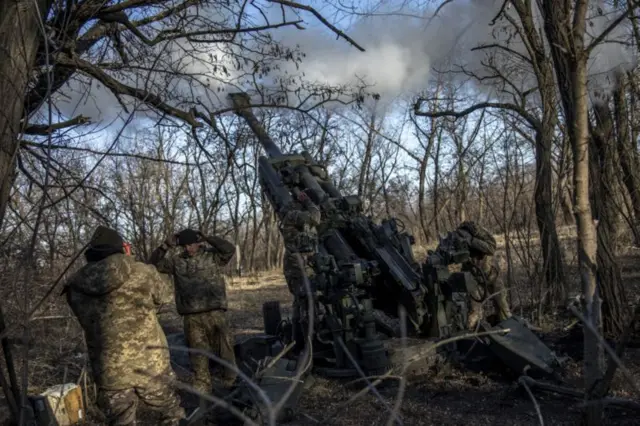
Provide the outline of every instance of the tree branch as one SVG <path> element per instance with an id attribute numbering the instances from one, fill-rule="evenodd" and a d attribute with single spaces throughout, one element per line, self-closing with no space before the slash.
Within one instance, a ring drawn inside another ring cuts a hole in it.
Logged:
<path id="1" fill-rule="evenodd" d="M 508 103 L 490 102 L 484 102 L 476 104 L 461 111 L 446 110 L 433 112 L 419 111 L 420 108 L 425 99 L 419 99 L 414 106 L 414 113 L 416 116 L 420 116 L 433 118 L 444 117 L 462 118 L 480 109 L 490 108 L 510 110 L 520 115 L 533 127 L 537 129 L 541 126 L 540 120 L 530 114 L 523 109 L 513 104 Z"/>
<path id="2" fill-rule="evenodd" d="M 149 46 L 153 46 L 161 42 L 185 38 L 190 41 L 205 43 L 229 42 L 231 40 L 221 39 L 208 40 L 200 39 L 193 39 L 193 37 L 229 34 L 233 35 L 241 33 L 245 33 L 256 32 L 279 28 L 287 26 L 294 26 L 299 29 L 301 29 L 300 24 L 304 21 L 300 20 L 295 21 L 289 21 L 261 26 L 245 28 L 227 28 L 215 30 L 208 30 L 196 31 L 185 33 L 179 33 L 174 30 L 169 30 L 163 31 L 151 41 L 145 37 L 138 31 L 133 33 L 142 41 Z"/>
<path id="3" fill-rule="evenodd" d="M 313 7 L 295 2 L 287 0 L 268 0 L 269 2 L 283 5 L 288 6 L 295 9 L 305 10 L 311 13 L 327 27 L 333 31 L 339 39 L 341 37 L 349 43 L 360 51 L 365 52 L 365 49 L 356 42 L 342 31 L 333 25 L 317 11 Z"/>
<path id="4" fill-rule="evenodd" d="M 72 58 L 65 54 L 59 53 L 56 57 L 56 61 L 60 66 L 76 68 L 79 71 L 103 83 L 115 96 L 126 95 L 147 103 L 163 113 L 173 116 L 187 123 L 192 127 L 202 127 L 202 123 L 195 119 L 198 118 L 204 121 L 205 123 L 210 124 L 210 119 L 206 116 L 193 108 L 191 111 L 187 112 L 174 107 L 168 104 L 159 96 L 142 89 L 131 87 L 120 82 L 89 62 L 79 58 Z"/>
<path id="5" fill-rule="evenodd" d="M 50 134 L 57 130 L 84 124 L 88 123 L 90 120 L 89 118 L 81 115 L 73 118 L 62 122 L 55 123 L 50 125 L 44 124 L 27 124 L 27 125 L 24 131 L 25 134 L 36 135 L 40 135 L 45 136 Z"/>
<path id="6" fill-rule="evenodd" d="M 585 49 L 587 55 L 589 55 L 593 49 L 599 45 L 623 20 L 634 10 L 637 5 L 635 1 L 633 1 L 631 6 L 617 18 L 604 30 L 595 38 L 591 42 Z"/>
<path id="7" fill-rule="evenodd" d="M 520 53 L 510 48 L 497 43 L 490 44 L 482 45 L 472 48 L 471 51 L 475 51 L 494 48 L 500 49 L 505 51 L 516 56 L 527 63 L 532 65 L 532 60 Z"/>
<path id="8" fill-rule="evenodd" d="M 57 149 L 84 152 L 99 155 L 104 155 L 108 157 L 124 157 L 168 164 L 172 164 L 186 166 L 192 166 L 199 167 L 204 164 L 184 162 L 174 160 L 164 159 L 152 157 L 140 154 L 126 153 L 117 153 L 101 151 L 88 148 L 59 145 L 53 145 L 43 144 L 22 140 L 20 145 L 25 145 L 43 149 Z"/>

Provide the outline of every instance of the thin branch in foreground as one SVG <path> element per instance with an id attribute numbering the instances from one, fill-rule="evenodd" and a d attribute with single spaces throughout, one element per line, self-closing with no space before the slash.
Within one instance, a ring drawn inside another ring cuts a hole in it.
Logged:
<path id="1" fill-rule="evenodd" d="M 403 400 L 407 381 L 405 377 L 406 370 L 409 364 L 406 356 L 407 342 L 406 309 L 401 305 L 398 306 L 401 332 L 402 348 L 405 358 L 405 359 L 402 365 L 402 370 L 399 376 L 400 378 L 399 386 L 396 398 L 396 401 L 393 407 L 393 411 L 386 424 L 386 426 L 392 426 L 394 417 L 399 417 L 399 413 Z"/>
<path id="2" fill-rule="evenodd" d="M 402 425 L 403 423 L 399 416 L 382 396 L 378 391 L 376 387 L 372 384 L 362 370 L 344 342 L 339 336 L 337 340 L 340 345 L 351 362 L 362 378 L 367 384 L 366 390 L 370 389 L 378 399 L 385 407 L 390 414 L 392 419 Z"/>
<path id="3" fill-rule="evenodd" d="M 24 130 L 24 134 L 45 136 L 49 135 L 55 131 L 76 126 L 83 125 L 89 123 L 90 119 L 87 117 L 80 115 L 71 119 L 61 122 L 49 124 L 28 124 Z"/>
<path id="4" fill-rule="evenodd" d="M 313 7 L 299 3 L 287 0 L 267 0 L 270 2 L 279 4 L 290 7 L 294 9 L 304 10 L 311 13 L 320 21 L 327 27 L 336 34 L 338 38 L 342 38 L 344 39 L 353 46 L 362 52 L 365 52 L 365 49 L 358 44 L 358 43 L 343 32 L 333 25 L 317 11 Z"/>
<path id="5" fill-rule="evenodd" d="M 519 384 L 524 388 L 532 402 L 536 411 L 540 425 L 540 426 L 544 426 L 544 419 L 542 415 L 540 407 L 536 399 L 526 381 L 527 380 L 523 380 L 522 375 L 518 380 L 518 384 Z"/>
<path id="6" fill-rule="evenodd" d="M 157 158 L 140 154 L 109 152 L 101 151 L 88 148 L 59 145 L 48 146 L 38 143 L 24 140 L 20 142 L 23 145 L 31 146 L 43 149 L 57 149 L 73 151 L 85 152 L 90 154 L 101 155 L 109 157 L 124 157 L 168 164 L 199 167 L 205 164 L 184 162 L 173 160 Z"/>

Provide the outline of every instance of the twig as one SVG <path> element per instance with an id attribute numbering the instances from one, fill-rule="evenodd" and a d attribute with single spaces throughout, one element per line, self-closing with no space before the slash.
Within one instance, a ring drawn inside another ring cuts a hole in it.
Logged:
<path id="1" fill-rule="evenodd" d="M 71 319 L 75 318 L 73 316 L 65 315 L 52 315 L 50 316 L 40 316 L 31 318 L 32 321 L 41 320 L 45 320 L 64 319 Z"/>
<path id="2" fill-rule="evenodd" d="M 518 380 L 518 383 L 522 386 L 523 386 L 525 390 L 529 396 L 533 404 L 535 409 L 541 426 L 544 426 L 544 419 L 541 412 L 540 407 L 535 397 L 532 392 L 527 383 L 523 378 L 525 376 L 521 376 Z"/>
<path id="3" fill-rule="evenodd" d="M 356 42 L 342 31 L 333 25 L 317 11 L 313 7 L 295 2 L 287 0 L 268 0 L 269 2 L 283 5 L 288 6 L 295 9 L 305 10 L 311 13 L 320 21 L 331 30 L 340 38 L 341 37 L 360 51 L 365 52 L 365 49 Z"/>
<path id="4" fill-rule="evenodd" d="M 570 324 L 563 328 L 563 331 L 568 331 L 574 327 L 581 322 L 579 320 L 575 320 L 570 323 Z"/>
<path id="5" fill-rule="evenodd" d="M 45 136 L 50 134 L 56 130 L 58 130 L 66 128 L 85 124 L 89 122 L 89 118 L 81 115 L 62 122 L 40 125 L 42 124 L 30 124 L 25 128 L 24 133 L 32 135 L 38 135 Z"/>
<path id="6" fill-rule="evenodd" d="M 382 396 L 377 389 L 369 380 L 360 367 L 341 337 L 338 337 L 337 340 L 354 367 L 361 376 L 366 383 L 367 383 L 367 387 L 364 389 L 370 389 L 374 394 L 377 398 L 384 406 L 390 414 L 392 419 L 402 425 L 403 423 L 398 415 L 389 404 Z"/>
<path id="7" fill-rule="evenodd" d="M 282 358 L 285 355 L 295 346 L 296 342 L 294 341 L 289 344 L 278 354 L 273 358 L 265 368 L 265 370 L 269 369 L 274 366 L 276 362 Z M 260 372 L 255 375 L 261 374 L 259 373 L 265 374 L 261 372 Z"/>
<path id="8" fill-rule="evenodd" d="M 307 314 L 309 319 L 307 333 L 307 341 L 302 355 L 299 359 L 298 371 L 296 373 L 295 378 L 299 379 L 301 377 L 311 368 L 313 359 L 312 344 L 311 340 L 314 332 L 314 323 L 313 318 L 315 317 L 314 302 L 313 294 L 311 290 L 311 284 L 305 272 L 303 275 L 303 283 L 305 287 L 305 291 L 307 302 Z M 287 390 L 275 406 L 272 414 L 274 423 L 277 415 L 293 392 L 296 386 L 300 385 L 293 381 Z M 303 257 L 298 253 L 296 253 L 296 258 L 301 271 L 305 271 Z"/>
<path id="9" fill-rule="evenodd" d="M 399 317 L 401 330 L 401 334 L 403 354 L 405 355 L 405 361 L 402 365 L 403 367 L 400 375 L 400 381 L 397 395 L 392 414 L 389 418 L 386 424 L 388 426 L 392 426 L 394 416 L 399 417 L 398 413 L 399 413 L 402 403 L 406 386 L 406 380 L 405 375 L 408 364 L 408 360 L 406 356 L 407 340 L 406 313 L 405 307 L 399 304 Z"/>
<path id="10" fill-rule="evenodd" d="M 203 165 L 203 164 L 184 162 L 166 159 L 155 158 L 150 156 L 139 154 L 119 152 L 106 152 L 89 148 L 58 145 L 45 146 L 45 145 L 39 143 L 28 141 L 20 141 L 21 145 L 25 145 L 40 148 L 57 149 L 83 152 L 91 154 L 104 155 L 111 157 L 119 157 L 132 158 L 149 161 L 167 164 L 172 164 L 186 166 L 192 166 L 199 167 Z"/>

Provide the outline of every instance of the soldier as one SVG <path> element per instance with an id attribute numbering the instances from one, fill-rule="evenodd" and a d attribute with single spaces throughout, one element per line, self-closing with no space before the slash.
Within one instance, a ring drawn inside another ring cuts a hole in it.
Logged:
<path id="1" fill-rule="evenodd" d="M 67 281 L 64 291 L 69 305 L 83 328 L 94 378 L 98 391 L 98 405 L 106 416 L 109 425 L 136 425 L 136 410 L 140 399 L 147 406 L 161 413 L 163 425 L 178 425 L 185 414 L 176 395 L 170 385 L 176 376 L 171 368 L 169 352 L 165 349 L 149 349 L 149 347 L 167 347 L 167 341 L 156 314 L 160 306 L 172 302 L 172 289 L 155 269 L 124 254 L 123 240 L 115 230 L 99 226 L 94 233 L 85 254 L 87 264 L 78 271 Z"/>
<path id="2" fill-rule="evenodd" d="M 478 282 L 480 286 L 485 288 L 486 297 L 491 297 L 492 303 L 500 321 L 504 320 L 512 316 L 507 299 L 506 290 L 500 272 L 500 265 L 494 256 L 496 248 L 496 241 L 489 231 L 471 221 L 467 221 L 460 224 L 456 231 L 459 236 L 469 243 L 470 255 L 470 260 L 462 264 L 462 270 L 471 272 Z M 468 318 L 468 329 L 475 329 L 478 322 L 483 316 L 483 304 L 480 300 L 480 290 L 471 297 L 471 307 Z"/>
<path id="3" fill-rule="evenodd" d="M 321 219 L 321 213 L 317 206 L 310 204 L 309 211 L 304 211 L 301 203 L 304 198 L 300 202 L 296 202 L 286 210 L 280 225 L 280 230 L 283 237 L 285 248 L 283 263 L 284 275 L 289 290 L 294 297 L 292 309 L 293 336 L 296 341 L 295 351 L 300 350 L 304 345 L 304 330 L 300 329 L 299 323 L 301 316 L 300 310 L 305 308 L 300 300 L 305 294 L 304 275 L 311 279 L 313 272 L 304 261 L 304 255 L 314 254 L 316 241 L 301 241 L 301 235 L 314 235 L 309 232 L 311 227 L 317 226 Z M 303 264 L 301 265 L 297 255 L 302 255 Z"/>
<path id="4" fill-rule="evenodd" d="M 190 348 L 206 351 L 214 354 L 235 367 L 236 361 L 229 328 L 226 317 L 227 303 L 225 279 L 222 274 L 222 267 L 229 263 L 235 253 L 235 245 L 219 237 L 208 237 L 197 231 L 190 229 L 186 229 L 168 239 L 152 254 L 150 262 L 156 266 L 159 272 L 172 275 L 174 280 L 176 305 L 178 313 L 183 316 L 186 341 Z M 209 394 L 212 390 L 212 380 L 209 368 L 209 358 L 202 354 L 190 353 L 190 358 L 194 374 L 194 387 L 203 394 Z M 222 366 L 222 387 L 228 389 L 234 385 L 237 375 L 236 371 Z M 182 246 L 182 250 L 165 255 L 176 245 Z M 211 246 L 206 248 L 205 242 Z"/>

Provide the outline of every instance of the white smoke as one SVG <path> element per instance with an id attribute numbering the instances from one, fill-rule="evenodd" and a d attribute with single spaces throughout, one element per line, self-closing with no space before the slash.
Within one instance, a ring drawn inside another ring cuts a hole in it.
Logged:
<path id="1" fill-rule="evenodd" d="M 449 3 L 435 17 L 433 8 L 426 10 L 404 10 L 409 16 L 374 16 L 362 18 L 346 31 L 349 36 L 365 48 L 366 52 L 361 52 L 342 39 L 336 40 L 335 34 L 326 29 L 316 28 L 299 33 L 291 28 L 277 33 L 278 40 L 286 44 L 294 41 L 308 54 L 301 66 L 301 70 L 309 80 L 332 85 L 365 83 L 372 86 L 371 90 L 381 95 L 383 99 L 391 99 L 425 89 L 434 70 L 449 68 L 453 62 L 469 71 L 478 71 L 485 53 L 470 51 L 476 45 L 492 42 L 491 28 L 488 24 L 495 15 L 501 2 L 492 0 L 470 2 L 464 1 Z"/>
<path id="2" fill-rule="evenodd" d="M 444 5 L 433 15 L 438 6 L 433 4 L 421 9 L 409 8 L 395 9 L 396 15 L 363 17 L 347 30 L 347 34 L 364 47 L 366 52 L 359 51 L 327 30 L 315 28 L 301 33 L 291 29 L 278 32 L 277 37 L 285 44 L 295 40 L 308 54 L 300 68 L 308 79 L 332 85 L 366 83 L 372 85 L 372 90 L 389 100 L 426 89 L 437 71 L 447 72 L 447 79 L 458 82 L 467 81 L 472 84 L 468 88 L 488 97 L 501 98 L 499 85 L 505 80 L 485 78 L 494 73 L 486 65 L 494 65 L 509 79 L 509 83 L 522 92 L 537 86 L 532 67 L 499 47 L 479 49 L 477 47 L 500 44 L 528 58 L 527 49 L 516 33 L 511 23 L 504 19 L 493 21 L 505 1 L 499 0 L 455 0 Z M 613 74 L 619 70 L 628 70 L 637 64 L 637 50 L 622 41 L 629 39 L 630 29 L 625 25 L 620 25 L 592 52 L 589 63 L 590 90 L 609 92 L 613 86 Z M 590 5 L 586 39 L 587 44 L 604 31 L 621 13 L 620 9 L 614 10 L 602 0 L 593 0 Z M 534 20 L 541 35 L 544 31 L 542 15 L 534 4 Z M 520 23 L 516 13 L 507 7 L 506 11 L 514 22 Z"/>

